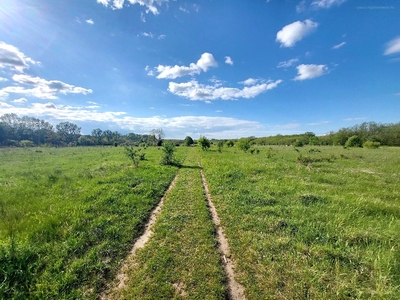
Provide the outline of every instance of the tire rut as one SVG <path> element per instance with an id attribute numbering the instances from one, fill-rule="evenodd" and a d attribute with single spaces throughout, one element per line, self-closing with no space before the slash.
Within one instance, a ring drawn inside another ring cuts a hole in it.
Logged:
<path id="1" fill-rule="evenodd" d="M 229 297 L 229 299 L 236 300 L 245 300 L 244 288 L 235 278 L 234 263 L 231 258 L 230 249 L 228 241 L 224 233 L 224 229 L 221 225 L 220 219 L 217 212 L 211 197 L 209 190 L 208 185 L 199 161 L 198 160 L 198 164 L 200 168 L 200 172 L 204 189 L 208 203 L 213 223 L 216 229 L 216 236 L 221 257 L 224 267 L 227 278 L 228 279 L 227 286 Z"/>
<path id="2" fill-rule="evenodd" d="M 126 286 L 126 282 L 128 278 L 127 272 L 132 264 L 133 266 L 135 255 L 137 250 L 143 248 L 149 240 L 153 233 L 153 228 L 159 214 L 164 203 L 164 199 L 171 189 L 172 190 L 175 185 L 178 178 L 178 173 L 172 181 L 161 199 L 157 205 L 153 210 L 150 215 L 149 221 L 145 224 L 145 228 L 143 233 L 135 242 L 129 254 L 116 276 L 118 283 L 115 287 L 108 290 L 103 293 L 100 297 L 101 300 L 108 300 L 115 299 L 114 294 L 118 294 L 118 291 L 120 291 Z"/>

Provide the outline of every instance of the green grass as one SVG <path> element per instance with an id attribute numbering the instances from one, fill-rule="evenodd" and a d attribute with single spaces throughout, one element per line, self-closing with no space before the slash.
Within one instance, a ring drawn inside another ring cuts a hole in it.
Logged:
<path id="1" fill-rule="evenodd" d="M 201 152 L 201 161 L 217 209 L 231 246 L 232 254 L 237 262 L 238 279 L 244 285 L 248 299 L 276 299 L 400 299 L 400 161 L 399 148 L 365 149 L 345 149 L 337 147 L 318 147 L 320 152 L 310 151 L 311 147 L 300 148 L 300 154 L 291 147 L 260 147 L 260 154 L 246 154 L 235 149 L 224 149 L 222 154 L 215 151 Z"/>
<path id="2" fill-rule="evenodd" d="M 0 254 L 0 299 L 96 299 L 105 286 L 107 281 L 113 278 L 135 239 L 141 232 L 150 212 L 162 196 L 177 171 L 175 167 L 159 166 L 159 159 L 162 153 L 156 148 L 146 149 L 146 160 L 141 162 L 139 168 L 134 168 L 124 153 L 122 148 L 97 148 L 58 148 L 0 149 Z"/>
<path id="3" fill-rule="evenodd" d="M 145 248 L 138 250 L 135 262 L 128 274 L 130 280 L 122 294 L 122 299 L 226 299 L 225 277 L 218 249 L 216 244 L 215 231 L 207 205 L 207 201 L 203 190 L 200 172 L 197 166 L 196 149 L 191 148 L 183 167 L 178 174 L 178 179 L 174 188 L 168 193 L 159 217 L 154 228 L 154 234 Z"/>

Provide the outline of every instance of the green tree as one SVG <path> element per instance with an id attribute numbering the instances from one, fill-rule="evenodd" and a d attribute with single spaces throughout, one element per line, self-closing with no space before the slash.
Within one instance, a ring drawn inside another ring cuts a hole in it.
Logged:
<path id="1" fill-rule="evenodd" d="M 224 145 L 224 141 L 223 140 L 219 140 L 217 143 L 218 151 L 221 152 L 222 152 L 223 147 Z"/>
<path id="2" fill-rule="evenodd" d="M 190 146 L 194 144 L 194 143 L 193 139 L 189 136 L 185 136 L 187 137 L 184 139 L 184 145 L 186 146 Z"/>
<path id="3" fill-rule="evenodd" d="M 209 140 L 204 136 L 202 136 L 198 139 L 197 143 L 200 148 L 204 151 L 208 150 L 211 146 L 211 144 Z"/>
<path id="4" fill-rule="evenodd" d="M 56 124 L 57 133 L 61 136 L 62 140 L 68 144 L 75 141 L 75 143 L 80 135 L 81 128 L 76 125 L 76 124 L 69 122 L 62 122 L 57 125 Z"/>
<path id="5" fill-rule="evenodd" d="M 234 142 L 232 140 L 228 140 L 226 143 L 227 147 L 229 147 L 229 148 L 234 146 Z"/>

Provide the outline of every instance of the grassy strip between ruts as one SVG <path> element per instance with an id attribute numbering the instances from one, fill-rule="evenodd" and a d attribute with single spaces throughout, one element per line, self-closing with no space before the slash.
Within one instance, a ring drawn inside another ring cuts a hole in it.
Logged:
<path id="1" fill-rule="evenodd" d="M 225 283 L 226 279 L 220 259 L 220 255 L 216 244 L 215 231 L 207 205 L 196 157 L 196 149 L 191 148 L 184 165 L 179 172 L 179 176 L 175 186 L 166 196 L 163 207 L 154 228 L 154 233 L 149 242 L 143 249 L 139 249 L 130 269 L 127 274 L 129 279 L 125 288 L 120 295 L 113 295 L 117 299 L 226 299 L 226 290 Z"/>
<path id="2" fill-rule="evenodd" d="M 301 148 L 296 150 L 291 147 L 259 147 L 259 155 L 226 148 L 222 153 L 211 151 L 201 153 L 201 161 L 216 208 L 230 243 L 232 254 L 236 260 L 238 280 L 244 285 L 247 299 L 400 299 L 400 163 L 399 148 L 365 149 L 345 149 L 338 147 Z"/>
<path id="3" fill-rule="evenodd" d="M 139 168 L 134 168 L 128 158 L 124 155 L 123 148 L 100 148 L 63 148 L 1 149 L 0 154 L 0 249 L 0 299 L 96 299 L 105 286 L 105 282 L 113 278 L 131 246 L 134 239 L 139 236 L 152 209 L 160 199 L 177 171 L 177 167 L 159 166 L 161 152 L 155 148 L 147 148 L 146 153 L 147 160 L 141 162 Z M 181 157 L 186 154 L 181 150 Z"/>

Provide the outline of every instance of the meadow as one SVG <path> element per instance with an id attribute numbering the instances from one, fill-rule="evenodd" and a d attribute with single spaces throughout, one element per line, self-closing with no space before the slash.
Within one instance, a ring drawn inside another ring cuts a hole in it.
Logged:
<path id="1" fill-rule="evenodd" d="M 232 255 L 236 257 L 238 280 L 244 285 L 248 299 L 277 299 L 400 299 L 400 148 L 365 149 L 361 148 L 345 149 L 341 147 L 307 147 L 299 148 L 274 146 L 259 148 L 260 154 L 247 154 L 232 148 L 221 153 L 214 151 L 201 153 L 201 163 L 214 201 L 232 248 Z"/>
<path id="2" fill-rule="evenodd" d="M 163 195 L 173 178 L 178 174 L 176 185 L 166 196 L 164 205 L 154 227 L 154 234 L 146 246 L 137 253 L 124 289 L 111 295 L 115 299 L 226 299 L 228 293 L 222 260 L 218 251 L 215 233 L 201 180 L 199 162 L 207 180 L 211 196 L 228 239 L 238 281 L 244 286 L 246 299 L 400 299 L 400 149 L 384 147 L 377 149 L 330 147 L 308 147 L 261 146 L 245 153 L 235 147 L 202 151 L 194 147 L 177 147 L 177 155 L 182 163 L 181 167 L 159 165 L 161 151 L 155 147 L 146 148 L 146 157 L 136 169 L 120 147 L 0 149 L 0 299 L 97 299 L 102 292 L 114 284 L 116 275 L 136 239 L 141 233 L 151 211 Z"/>
<path id="3" fill-rule="evenodd" d="M 151 210 L 160 199 L 177 171 L 176 167 L 158 165 L 160 150 L 153 148 L 146 150 L 146 160 L 140 161 L 140 168 L 134 168 L 132 162 L 125 156 L 123 148 L 105 147 L 95 148 L 50 148 L 0 149 L 0 299 L 96 299 L 105 286 L 108 280 L 112 280 L 135 239 L 141 232 Z"/>

